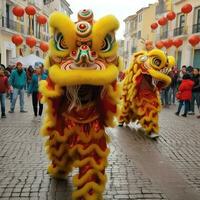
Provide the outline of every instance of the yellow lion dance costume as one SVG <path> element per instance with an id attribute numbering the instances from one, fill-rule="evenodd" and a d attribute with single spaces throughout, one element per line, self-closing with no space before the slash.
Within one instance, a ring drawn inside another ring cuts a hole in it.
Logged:
<path id="1" fill-rule="evenodd" d="M 47 104 L 46 116 L 41 130 L 42 136 L 49 136 L 45 146 L 51 163 L 48 168 L 48 173 L 54 177 L 63 178 L 71 171 L 73 167 L 79 168 L 79 174 L 73 177 L 73 183 L 76 189 L 71 196 L 75 200 L 91 200 L 102 199 L 102 194 L 105 188 L 106 178 L 105 169 L 109 152 L 107 145 L 108 141 L 108 137 L 105 132 L 105 127 L 111 127 L 117 124 L 115 117 L 118 112 L 117 104 L 119 100 L 120 94 L 117 84 L 117 79 L 121 62 L 117 54 L 118 45 L 115 39 L 115 31 L 118 29 L 119 23 L 115 17 L 110 15 L 104 17 L 97 21 L 93 21 L 93 14 L 91 10 L 84 9 L 78 13 L 78 20 L 75 24 L 68 16 L 58 12 L 54 12 L 49 19 L 51 38 L 49 42 L 50 50 L 45 65 L 49 73 L 48 80 L 40 82 L 40 92 L 43 94 L 42 101 Z"/>
<path id="2" fill-rule="evenodd" d="M 168 75 L 171 69 L 175 64 L 174 58 L 166 55 L 163 51 L 156 49 L 148 51 L 142 51 L 137 53 L 133 55 L 133 59 L 131 65 L 125 73 L 125 78 L 123 81 L 122 103 L 122 108 L 121 115 L 119 119 L 121 127 L 125 123 L 127 124 L 131 122 L 138 121 L 149 137 L 153 138 L 158 137 L 159 128 L 158 123 L 158 114 L 161 108 L 160 97 L 159 92 L 162 88 L 166 87 L 171 83 L 171 79 Z"/>

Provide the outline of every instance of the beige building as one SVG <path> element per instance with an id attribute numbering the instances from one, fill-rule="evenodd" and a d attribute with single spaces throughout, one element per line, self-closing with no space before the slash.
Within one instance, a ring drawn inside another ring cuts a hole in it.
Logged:
<path id="1" fill-rule="evenodd" d="M 154 40 L 154 35 L 156 35 L 151 32 L 150 24 L 152 24 L 155 20 L 155 14 L 156 4 L 151 4 L 147 7 L 143 8 L 136 12 L 136 14 L 129 16 L 124 20 L 125 24 L 125 31 L 124 38 L 125 36 L 124 55 L 124 64 L 126 68 L 129 64 L 132 54 L 137 51 L 144 49 L 144 41 L 148 39 L 153 40 Z"/>
<path id="2" fill-rule="evenodd" d="M 198 0 L 174 0 L 172 5 L 171 8 L 176 14 L 177 15 L 175 19 L 171 22 L 169 22 L 166 26 L 162 27 L 159 26 L 155 33 L 155 41 L 169 39 L 175 39 L 180 38 L 184 41 L 182 46 L 180 47 L 178 51 L 178 55 L 177 56 L 175 47 L 171 47 L 168 52 L 170 54 L 175 56 L 177 61 L 177 65 L 179 68 L 183 65 L 189 66 L 190 65 L 200 68 L 200 44 L 199 44 L 195 47 L 194 56 L 193 54 L 193 50 L 191 46 L 188 42 L 189 35 L 190 36 L 194 34 L 195 35 L 199 35 L 200 37 L 200 1 Z M 160 0 L 156 8 L 156 18 L 158 19 L 163 16 L 164 16 L 168 13 L 169 9 L 170 6 L 167 7 L 165 3 L 167 2 L 168 4 L 168 1 L 164 1 Z M 190 3 L 193 7 L 193 8 L 192 12 L 188 14 L 187 19 L 187 31 L 184 30 L 185 22 L 185 16 L 182 12 L 181 14 L 181 9 L 186 3 Z"/>
<path id="3" fill-rule="evenodd" d="M 177 55 L 177 65 L 179 67 L 183 65 L 191 65 L 200 68 L 200 43 L 195 47 L 194 56 L 193 54 L 193 50 L 191 46 L 188 42 L 188 37 L 194 34 L 200 36 L 200 0 L 159 0 L 158 2 L 140 10 L 134 15 L 128 17 L 123 21 L 125 22 L 126 30 L 124 35 L 125 39 L 124 52 L 124 63 L 126 67 L 129 63 L 130 58 L 135 51 L 141 50 L 144 46 L 142 42 L 143 40 L 148 39 L 152 40 L 155 42 L 161 40 L 181 38 L 184 41 L 182 46 L 179 48 L 178 55 L 176 53 L 175 47 L 171 47 L 168 52 L 170 54 L 175 56 Z M 172 22 L 168 22 L 166 26 L 159 26 L 153 33 L 151 30 L 150 25 L 155 22 L 159 19 L 167 14 L 171 9 L 177 14 L 176 18 Z M 181 8 L 187 3 L 192 4 L 193 8 L 192 12 L 188 14 L 187 19 L 187 32 L 184 31 L 185 19 L 185 15 L 181 12 Z"/>
<path id="4" fill-rule="evenodd" d="M 39 25 L 36 21 L 36 15 L 42 14 L 48 17 L 50 13 L 56 10 L 62 11 L 71 16 L 72 12 L 66 0 L 1 0 L 0 3 L 0 62 L 6 66 L 10 64 L 11 60 L 16 57 L 16 50 L 15 46 L 12 42 L 11 39 L 14 34 L 20 34 L 24 38 L 24 42 L 21 46 L 21 49 L 24 55 L 27 55 L 30 51 L 29 47 L 25 44 L 25 40 L 29 32 L 29 22 L 27 13 L 18 22 L 17 17 L 13 15 L 12 10 L 16 5 L 18 5 L 24 8 L 30 4 L 35 6 L 37 13 L 34 17 L 32 23 L 33 21 L 33 35 L 37 40 L 37 44 L 34 49 L 34 53 L 39 56 L 42 56 L 43 54 L 38 45 L 38 42 L 42 40 L 47 42 L 49 38 L 48 28 L 47 24 L 41 27 L 39 32 Z M 19 26 L 20 23 L 20 28 Z"/>
<path id="5" fill-rule="evenodd" d="M 123 57 L 124 55 L 124 40 L 118 40 L 118 52 L 119 56 Z"/>

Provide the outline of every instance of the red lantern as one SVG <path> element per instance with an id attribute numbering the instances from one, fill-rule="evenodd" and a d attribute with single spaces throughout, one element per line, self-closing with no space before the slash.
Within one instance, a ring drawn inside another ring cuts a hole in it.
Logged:
<path id="1" fill-rule="evenodd" d="M 155 45 L 158 49 L 160 49 L 164 47 L 164 45 L 162 41 L 157 41 Z"/>
<path id="2" fill-rule="evenodd" d="M 23 43 L 23 39 L 21 35 L 16 35 L 18 34 L 12 36 L 12 42 L 17 46 L 21 45 Z"/>
<path id="3" fill-rule="evenodd" d="M 47 23 L 47 19 L 46 16 L 42 15 L 38 15 L 40 16 L 37 16 L 37 22 L 41 25 L 43 25 Z"/>
<path id="4" fill-rule="evenodd" d="M 151 23 L 151 29 L 153 30 L 157 29 L 158 25 L 157 23 L 153 23 L 152 25 Z"/>
<path id="5" fill-rule="evenodd" d="M 181 8 L 181 12 L 185 14 L 187 14 L 191 12 L 193 8 L 191 4 L 186 4 Z"/>
<path id="6" fill-rule="evenodd" d="M 175 12 L 172 11 L 167 14 L 167 19 L 171 21 L 175 19 L 176 15 Z"/>
<path id="7" fill-rule="evenodd" d="M 33 48 L 36 44 L 36 39 L 33 37 L 27 37 L 26 40 L 26 44 L 31 48 Z"/>
<path id="8" fill-rule="evenodd" d="M 39 45 L 40 49 L 44 52 L 47 52 L 49 48 L 48 44 L 47 43 L 42 41 L 41 43 L 40 41 L 40 47 Z"/>
<path id="9" fill-rule="evenodd" d="M 176 48 L 180 48 L 178 47 L 182 46 L 183 42 L 183 40 L 179 38 L 180 39 L 177 39 L 173 40 L 173 44 Z"/>
<path id="10" fill-rule="evenodd" d="M 158 20 L 158 24 L 162 26 L 166 25 L 168 21 L 166 17 L 163 17 Z"/>
<path id="11" fill-rule="evenodd" d="M 188 40 L 190 44 L 194 47 L 200 42 L 200 40 L 199 36 L 195 35 L 191 35 L 193 36 L 190 36 Z"/>
<path id="12" fill-rule="evenodd" d="M 170 39 L 163 41 L 163 43 L 166 49 L 170 48 L 173 44 L 173 41 Z"/>
<path id="13" fill-rule="evenodd" d="M 23 8 L 19 6 L 15 6 L 12 10 L 13 14 L 18 17 L 22 17 L 24 14 L 24 9 Z"/>
<path id="14" fill-rule="evenodd" d="M 27 15 L 32 15 L 32 16 L 36 14 L 36 8 L 34 6 L 30 5 L 25 8 L 25 13 L 26 11 Z"/>

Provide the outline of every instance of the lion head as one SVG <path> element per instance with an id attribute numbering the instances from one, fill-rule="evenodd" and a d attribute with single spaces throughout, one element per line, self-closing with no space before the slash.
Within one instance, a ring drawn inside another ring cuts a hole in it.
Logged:
<path id="1" fill-rule="evenodd" d="M 119 22 L 114 16 L 110 15 L 104 17 L 97 21 L 94 21 L 92 10 L 83 9 L 78 14 L 78 21 L 74 22 L 67 16 L 65 14 L 58 12 L 54 12 L 50 17 L 49 21 L 51 38 L 49 42 L 50 46 L 49 56 L 46 64 L 49 72 L 49 76 L 52 81 L 60 86 L 81 85 L 105 85 L 113 82 L 118 77 L 118 68 L 119 60 L 117 54 L 118 45 L 115 38 L 115 32 L 119 26 Z"/>
<path id="2" fill-rule="evenodd" d="M 148 52 L 144 51 L 142 51 L 135 54 L 134 54 L 132 67 L 137 66 L 136 70 L 140 70 L 148 82 L 152 87 L 156 87 L 159 89 L 166 87 L 171 83 L 171 79 L 169 75 L 170 72 L 172 68 L 175 64 L 175 60 L 173 56 L 168 56 L 162 51 L 158 49 L 154 49 Z"/>

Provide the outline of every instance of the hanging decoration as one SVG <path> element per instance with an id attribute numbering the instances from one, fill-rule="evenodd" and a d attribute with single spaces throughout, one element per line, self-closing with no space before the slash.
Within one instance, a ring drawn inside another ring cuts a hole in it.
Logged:
<path id="1" fill-rule="evenodd" d="M 20 46 L 23 42 L 23 37 L 21 35 L 17 34 L 16 34 L 14 35 L 13 35 L 11 39 L 14 44 L 15 44 L 16 48 L 16 54 L 19 55 L 20 51 L 19 45 Z"/>
<path id="2" fill-rule="evenodd" d="M 173 21 L 176 17 L 176 13 L 172 11 L 170 12 L 168 12 L 167 16 L 166 16 L 169 21 Z"/>
<path id="3" fill-rule="evenodd" d="M 31 54 L 33 52 L 33 48 L 36 44 L 36 39 L 34 37 L 30 36 L 29 35 L 26 39 L 26 44 L 30 47 L 31 51 L 30 50 Z"/>
<path id="4" fill-rule="evenodd" d="M 158 28 L 158 24 L 156 22 L 151 24 L 151 29 L 154 30 Z"/>
<path id="5" fill-rule="evenodd" d="M 18 18 L 22 17 L 24 14 L 24 9 L 20 6 L 15 6 L 12 10 L 13 14 Z"/>
<path id="6" fill-rule="evenodd" d="M 200 37 L 196 35 L 191 35 L 188 39 L 188 41 L 192 47 L 192 61 L 194 59 L 195 47 L 200 41 Z"/>
<path id="7" fill-rule="evenodd" d="M 45 53 L 49 50 L 49 48 L 48 43 L 41 41 L 40 44 L 39 48 Z"/>
<path id="8" fill-rule="evenodd" d="M 173 45 L 177 48 L 180 48 L 178 47 L 182 46 L 183 42 L 183 40 L 179 38 L 178 39 L 174 39 L 173 41 Z"/>
<path id="9" fill-rule="evenodd" d="M 30 24 L 29 29 L 30 35 L 33 35 L 33 20 L 32 20 L 34 16 L 36 13 L 36 8 L 34 6 L 30 5 L 26 7 L 25 10 L 26 14 L 29 15 L 29 26 Z"/>
<path id="10" fill-rule="evenodd" d="M 185 4 L 181 9 L 181 11 L 184 15 L 185 13 L 185 20 L 184 29 L 184 33 L 187 34 L 188 30 L 187 23 L 187 19 L 188 15 L 192 10 L 193 8 L 191 4 Z"/>
<path id="11" fill-rule="evenodd" d="M 161 49 L 165 46 L 164 45 L 162 41 L 157 41 L 155 45 L 157 47 L 155 48 Z"/>
<path id="12" fill-rule="evenodd" d="M 23 37 L 21 35 L 17 34 L 15 35 L 13 35 L 11 39 L 13 43 L 17 46 L 20 46 L 23 42 Z"/>
<path id="13" fill-rule="evenodd" d="M 173 40 L 169 39 L 164 41 L 163 40 L 163 44 L 164 46 L 167 50 L 172 47 L 173 43 Z"/>
<path id="14" fill-rule="evenodd" d="M 167 24 L 168 20 L 166 17 L 163 17 L 158 20 L 158 24 L 161 26 L 163 26 Z"/>
<path id="15" fill-rule="evenodd" d="M 179 47 L 183 45 L 183 40 L 179 38 L 178 39 L 174 39 L 173 42 L 173 46 L 177 47 L 176 48 L 176 56 L 175 56 L 177 60 L 178 58 L 178 51 Z"/>
<path id="16" fill-rule="evenodd" d="M 15 6 L 12 10 L 13 14 L 16 16 L 18 21 L 20 20 L 20 19 L 24 14 L 24 9 L 20 6 Z M 17 23 L 17 32 L 21 32 L 21 24 L 19 23 Z"/>
<path id="17" fill-rule="evenodd" d="M 185 14 L 187 14 L 191 12 L 193 8 L 191 4 L 187 3 L 189 4 L 185 4 L 181 9 L 181 12 Z"/>
<path id="18" fill-rule="evenodd" d="M 45 25 L 47 22 L 47 17 L 44 15 L 40 15 L 38 16 L 37 17 L 37 22 L 39 25 L 39 38 L 41 38 L 41 26 Z"/>

